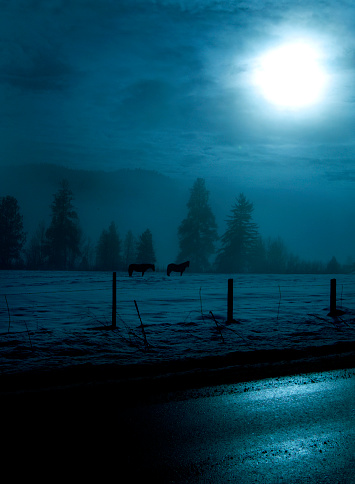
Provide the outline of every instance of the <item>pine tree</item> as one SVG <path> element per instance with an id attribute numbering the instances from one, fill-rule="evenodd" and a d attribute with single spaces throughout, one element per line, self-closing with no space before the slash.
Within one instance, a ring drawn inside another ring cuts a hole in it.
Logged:
<path id="1" fill-rule="evenodd" d="M 192 270 L 196 272 L 203 272 L 210 269 L 209 257 L 215 252 L 214 242 L 218 239 L 217 231 L 217 227 L 214 216 L 208 202 L 209 194 L 205 186 L 205 180 L 199 177 L 195 182 L 191 190 L 189 200 L 187 204 L 188 210 L 187 216 L 180 225 L 178 231 L 180 251 L 178 257 L 178 263 L 189 259 Z"/>
<path id="2" fill-rule="evenodd" d="M 221 239 L 222 246 L 216 259 L 217 270 L 221 272 L 244 272 L 250 269 L 258 242 L 258 227 L 252 220 L 253 204 L 246 199 L 245 195 L 241 193 L 232 209 L 232 213 L 227 220 L 227 229 Z"/>
<path id="3" fill-rule="evenodd" d="M 81 230 L 79 226 L 79 221 L 78 216 L 72 204 L 73 198 L 73 194 L 67 181 L 63 180 L 58 191 L 54 196 L 54 200 L 51 207 L 52 211 L 52 218 L 51 223 L 46 232 L 47 243 L 48 263 L 50 268 L 63 270 L 72 269 L 78 256 L 80 256 L 80 250 Z"/>
<path id="4" fill-rule="evenodd" d="M 153 246 L 152 233 L 148 228 L 139 238 L 137 245 L 137 254 L 136 252 L 137 263 L 150 263 L 154 264 L 156 261 L 155 252 Z"/>
<path id="5" fill-rule="evenodd" d="M 267 241 L 266 252 L 268 272 L 271 273 L 285 273 L 287 269 L 287 265 L 289 256 L 286 246 L 281 237 L 274 238 L 276 239 L 270 238 Z"/>
<path id="6" fill-rule="evenodd" d="M 250 265 L 249 268 L 251 272 L 260 273 L 264 273 L 268 272 L 267 257 L 267 247 L 265 242 L 261 236 L 259 235 L 256 240 L 253 252 L 253 256 L 250 261 Z"/>
<path id="7" fill-rule="evenodd" d="M 103 230 L 99 239 L 96 251 L 96 264 L 98 269 L 103 270 L 114 270 L 122 268 L 121 249 L 121 241 L 119 237 L 115 223 L 111 222 L 108 230 Z"/>
<path id="8" fill-rule="evenodd" d="M 23 217 L 20 213 L 20 209 L 16 198 L 11 196 L 5 196 L 0 199 L 0 269 L 7 269 L 20 260 L 21 253 L 26 237 L 23 228 Z"/>
<path id="9" fill-rule="evenodd" d="M 39 224 L 35 232 L 30 241 L 26 251 L 27 268 L 32 269 L 44 269 L 46 266 L 46 230 L 44 221 L 39 223 Z"/>
<path id="10" fill-rule="evenodd" d="M 341 272 L 341 267 L 335 256 L 333 256 L 326 266 L 326 272 L 329 273 L 337 274 L 337 273 Z"/>
<path id="11" fill-rule="evenodd" d="M 135 246 L 136 245 L 134 236 L 132 232 L 133 231 L 128 231 L 125 238 L 124 242 L 123 253 L 123 262 L 126 267 L 130 266 L 128 265 L 135 262 Z"/>
<path id="12" fill-rule="evenodd" d="M 82 240 L 81 245 L 81 254 L 82 258 L 78 268 L 85 271 L 88 270 L 93 270 L 95 266 L 95 260 L 96 252 L 95 247 L 90 238 L 85 238 Z"/>

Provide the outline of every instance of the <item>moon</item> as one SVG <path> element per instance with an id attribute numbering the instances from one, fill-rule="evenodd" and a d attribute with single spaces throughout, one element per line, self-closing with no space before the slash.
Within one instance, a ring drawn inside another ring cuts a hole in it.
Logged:
<path id="1" fill-rule="evenodd" d="M 303 108 L 317 103 L 321 100 L 323 93 L 326 79 L 326 75 L 321 66 L 320 58 L 321 58 L 320 52 L 310 44 L 302 42 L 286 44 L 267 52 L 259 58 L 254 78 L 256 83 L 265 99 L 275 105 L 287 108 Z"/>

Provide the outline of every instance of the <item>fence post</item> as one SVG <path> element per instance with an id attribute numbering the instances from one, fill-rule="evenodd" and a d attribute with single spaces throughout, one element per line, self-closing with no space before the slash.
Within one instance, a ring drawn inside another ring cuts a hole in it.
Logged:
<path id="1" fill-rule="evenodd" d="M 116 328 L 116 272 L 113 272 L 112 294 L 112 327 L 115 328 Z"/>
<path id="2" fill-rule="evenodd" d="M 230 324 L 233 320 L 233 279 L 228 279 L 228 288 L 227 315 L 227 320 Z"/>
<path id="3" fill-rule="evenodd" d="M 335 314 L 336 312 L 336 279 L 331 279 L 330 282 L 330 314 Z"/>

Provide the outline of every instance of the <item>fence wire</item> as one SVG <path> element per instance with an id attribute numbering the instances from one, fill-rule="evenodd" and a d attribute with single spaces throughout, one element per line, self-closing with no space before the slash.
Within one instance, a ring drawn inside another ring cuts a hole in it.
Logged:
<path id="1" fill-rule="evenodd" d="M 116 326 L 112 327 L 112 273 L 34 273 L 10 271 L 8 273 L 0 272 L 0 372 L 83 363 L 150 363 L 184 358 L 198 358 L 241 351 L 268 350 L 330 344 L 341 341 L 355 341 L 355 275 L 339 276 L 337 282 L 337 305 L 344 313 L 335 317 L 329 316 L 330 290 L 330 277 L 305 275 L 245 275 L 187 274 L 170 277 L 160 273 L 146 273 L 144 277 L 117 273 L 116 287 Z M 233 277 L 233 320 L 227 320 L 228 280 Z"/>
<path id="2" fill-rule="evenodd" d="M 14 330 L 16 323 L 32 324 L 34 319 L 37 326 L 41 320 L 47 325 L 52 317 L 57 325 L 61 320 L 65 325 L 70 319 L 72 324 L 88 319 L 87 323 L 103 318 L 104 324 L 109 324 L 112 301 L 112 284 L 108 275 L 89 282 L 85 281 L 85 276 L 81 275 L 81 280 L 76 279 L 74 284 L 69 272 L 64 281 L 58 281 L 53 277 L 50 284 L 42 283 L 37 286 L 14 284 L 2 289 L 0 293 L 0 332 L 10 324 Z M 136 278 L 134 282 L 122 276 L 117 280 L 117 316 L 127 323 L 137 320 L 134 304 L 136 299 L 147 322 L 179 319 L 183 321 L 192 321 L 194 317 L 207 316 L 212 312 L 217 321 L 227 317 L 227 277 L 210 275 L 205 281 L 203 277 L 187 278 L 187 283 L 181 284 L 182 279 L 177 279 L 172 283 L 164 278 L 158 282 L 151 278 L 147 278 L 143 281 Z M 282 315 L 302 313 L 306 307 L 316 312 L 329 306 L 330 282 L 305 282 L 302 276 L 293 276 L 293 281 L 283 280 L 263 282 L 264 276 L 259 277 L 260 283 L 254 283 L 258 276 L 253 276 L 253 282 L 248 282 L 246 277 L 241 281 L 239 275 L 234 275 L 234 287 L 233 310 L 235 319 L 272 318 L 279 320 Z M 337 304 L 339 308 L 355 308 L 355 283 L 351 280 L 337 283 Z M 88 284 L 90 287 L 75 287 L 81 284 Z M 52 289 L 53 281 L 58 285 Z"/>

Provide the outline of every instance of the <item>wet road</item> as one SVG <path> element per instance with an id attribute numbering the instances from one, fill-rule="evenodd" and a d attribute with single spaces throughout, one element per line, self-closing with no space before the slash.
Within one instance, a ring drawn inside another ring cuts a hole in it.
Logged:
<path id="1" fill-rule="evenodd" d="M 137 390 L 134 402 L 129 403 L 119 385 L 114 384 L 109 393 L 97 385 L 94 392 L 61 392 L 53 394 L 39 391 L 30 397 L 13 399 L 6 407 L 2 404 L 2 460 L 4 474 L 8 466 L 12 476 L 26 478 L 35 477 L 37 482 L 46 482 L 55 478 L 81 482 L 88 479 L 106 482 L 136 483 L 141 482 L 163 483 L 320 484 L 355 483 L 355 369 L 278 378 L 154 395 L 139 403 L 143 395 Z"/>
<path id="2" fill-rule="evenodd" d="M 156 482 L 213 483 L 235 482 L 240 483 L 355 483 L 355 372 L 350 370 L 275 379 L 252 383 L 211 388 L 201 394 L 192 392 L 180 401 L 172 400 L 129 409 L 122 416 L 127 432 L 127 446 L 125 450 L 129 469 L 143 476 L 153 476 Z"/>

